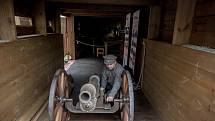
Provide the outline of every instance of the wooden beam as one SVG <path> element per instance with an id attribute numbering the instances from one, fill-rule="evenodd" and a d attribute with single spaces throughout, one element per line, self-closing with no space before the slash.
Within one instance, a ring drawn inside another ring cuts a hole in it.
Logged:
<path id="1" fill-rule="evenodd" d="M 73 60 L 74 58 L 75 60 L 75 39 L 74 24 L 74 15 L 73 17 L 72 15 L 68 17 L 67 20 L 67 28 L 66 26 L 67 30 L 67 36 L 68 34 L 67 43 L 67 52 L 69 52 L 69 53 Z"/>
<path id="2" fill-rule="evenodd" d="M 97 4 L 112 5 L 129 5 L 131 6 L 134 5 L 132 6 L 137 5 L 151 5 L 156 4 L 159 2 L 156 0 L 49 0 L 47 1 L 54 2 L 60 2 L 69 3 L 73 3 L 88 4 Z"/>
<path id="3" fill-rule="evenodd" d="M 215 34 L 215 1 L 213 0 L 208 0 L 204 1 L 198 1 L 196 7 L 195 15 L 193 19 L 192 33 L 190 38 L 190 42 L 189 43 L 191 44 L 203 46 L 211 48 L 215 48 L 215 40 L 214 42 Z"/>
<path id="4" fill-rule="evenodd" d="M 99 8 L 101 9 L 95 9 L 89 8 L 91 9 L 85 8 L 81 8 L 77 9 L 72 8 L 68 9 L 61 9 L 61 12 L 65 14 L 72 14 L 74 16 L 106 16 L 115 17 L 119 16 L 120 17 L 124 16 L 129 12 L 131 12 L 131 10 L 126 10 L 124 12 L 122 8 L 122 10 L 118 10 L 114 9 L 116 10 L 103 9 Z"/>
<path id="5" fill-rule="evenodd" d="M 26 36 L 19 37 L 17 41 L 5 43 L 0 43 L 0 66 L 1 64 L 0 73 L 1 78 L 0 83 L 0 95 L 1 99 L 0 102 L 1 106 L 0 111 L 0 121 L 30 121 L 35 114 L 42 105 L 47 99 L 52 78 L 56 70 L 63 67 L 64 62 L 63 61 L 63 56 L 62 35 L 56 34 L 49 34 L 45 36 L 42 35 Z"/>
<path id="6" fill-rule="evenodd" d="M 92 5 L 92 9 L 90 6 L 86 6 L 86 7 L 82 5 L 79 6 L 83 6 L 82 7 L 76 8 L 62 8 L 60 9 L 64 12 L 68 12 L 72 13 L 77 12 L 85 12 L 87 11 L 92 12 L 96 12 L 94 11 L 99 12 L 110 12 L 114 13 L 112 12 L 120 13 L 124 13 L 133 12 L 135 8 L 127 7 L 115 7 L 113 6 L 111 10 L 111 6 L 105 6 L 104 8 L 100 7 L 97 7 L 97 8 L 93 6 Z"/>
<path id="7" fill-rule="evenodd" d="M 161 10 L 160 6 L 152 6 L 150 9 L 149 21 L 148 34 L 148 39 L 158 39 L 159 33 L 160 22 Z"/>
<path id="8" fill-rule="evenodd" d="M 55 32 L 57 33 L 61 33 L 61 26 L 60 13 L 59 11 L 56 11 L 55 16 L 55 21 L 56 19 L 55 24 Z"/>
<path id="9" fill-rule="evenodd" d="M 80 4 L 76 3 L 70 4 L 72 3 L 55 2 L 54 3 L 52 2 L 48 2 L 48 6 L 50 7 L 54 7 L 60 9 L 62 13 L 80 13 L 84 12 L 85 14 L 86 12 L 93 13 L 91 12 L 96 13 L 94 12 L 104 13 L 108 12 L 113 14 L 116 13 L 124 13 L 126 15 L 127 13 L 134 12 L 134 10 L 140 9 L 145 6 L 139 5 L 135 6 L 125 5 L 106 5 L 90 4 Z"/>
<path id="10" fill-rule="evenodd" d="M 125 16 L 125 14 L 113 13 L 102 13 L 98 12 L 92 13 L 87 12 L 85 13 L 70 13 L 71 15 L 76 16 L 90 16 L 103 17 L 116 17 L 123 18 L 121 17 Z"/>
<path id="11" fill-rule="evenodd" d="M 179 45 L 189 43 L 189 41 L 192 29 L 192 22 L 194 14 L 196 2 L 196 0 L 178 0 L 177 3 L 177 7 L 175 23 L 174 28 L 173 39 L 172 44 Z"/>
<path id="12" fill-rule="evenodd" d="M 47 32 L 46 27 L 46 22 L 45 7 L 45 0 L 37 0 L 35 3 L 35 5 L 33 11 L 34 18 L 35 22 L 35 30 L 37 34 L 45 34 Z"/>
<path id="13" fill-rule="evenodd" d="M 1 0 L 0 3 L 0 41 L 3 40 L 13 41 L 16 40 L 16 27 L 15 22 L 14 11 L 13 0 L 5 0 L 7 1 Z"/>
<path id="14" fill-rule="evenodd" d="M 144 80 L 142 80 L 142 89 L 144 90 L 144 94 L 150 102 L 154 108 L 160 115 L 163 121 L 213 121 L 215 118 L 215 106 L 214 102 L 215 98 L 215 80 L 214 82 L 215 74 L 215 67 L 214 63 L 215 59 L 215 54 L 197 50 L 196 50 L 180 46 L 177 46 L 156 41 L 152 41 L 148 40 L 146 46 L 146 56 L 144 72 Z"/>

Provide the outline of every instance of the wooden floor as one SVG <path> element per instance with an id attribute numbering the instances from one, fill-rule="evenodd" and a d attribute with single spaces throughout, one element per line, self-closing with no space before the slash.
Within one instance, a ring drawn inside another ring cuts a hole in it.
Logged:
<path id="1" fill-rule="evenodd" d="M 97 73 L 101 71 L 102 65 L 102 61 L 98 60 L 90 59 L 79 59 L 81 60 L 76 60 L 74 64 L 72 65 L 71 66 L 67 72 L 67 73 L 72 75 L 72 76 L 75 81 L 74 83 L 77 84 L 77 88 L 81 89 L 78 87 L 81 86 L 81 81 L 79 80 L 86 80 L 86 79 L 88 76 L 89 75 Z M 144 97 L 144 96 L 140 90 L 136 90 L 138 91 L 135 91 L 135 113 L 134 117 L 135 121 L 161 121 L 159 117 L 156 113 L 152 108 L 148 102 Z M 71 112 L 71 121 L 120 121 L 119 117 L 119 113 L 111 114 L 72 114 Z M 48 114 L 47 107 L 40 116 L 37 121 L 48 121 Z M 75 93 L 79 93 L 78 92 L 77 90 L 74 94 L 75 96 Z"/>

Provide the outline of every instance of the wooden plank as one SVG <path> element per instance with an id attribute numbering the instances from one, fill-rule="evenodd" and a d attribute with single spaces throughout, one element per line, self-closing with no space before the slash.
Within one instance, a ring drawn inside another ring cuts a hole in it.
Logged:
<path id="1" fill-rule="evenodd" d="M 27 35 L 31 35 L 35 33 L 34 27 L 28 27 L 18 26 L 16 27 L 17 35 L 18 36 Z"/>
<path id="2" fill-rule="evenodd" d="M 45 34 L 47 30 L 46 29 L 46 17 L 45 13 L 46 15 L 45 8 L 45 0 L 37 0 L 35 3 L 35 5 L 33 9 L 34 20 L 35 22 L 34 21 L 35 25 L 35 32 L 38 34 Z"/>
<path id="3" fill-rule="evenodd" d="M 42 112 L 43 114 L 45 110 L 46 111 L 47 106 L 48 108 L 48 99 L 45 103 L 44 105 L 43 103 L 43 105 L 37 113 L 33 118 L 31 121 L 38 121 L 38 120 L 42 114 Z"/>
<path id="4" fill-rule="evenodd" d="M 177 1 L 175 0 L 165 0 L 165 1 L 161 3 L 161 11 L 160 28 L 159 37 L 159 41 L 162 41 L 170 43 L 172 42 L 174 28 L 175 18 L 176 12 L 176 8 L 177 4 L 176 6 Z"/>
<path id="5" fill-rule="evenodd" d="M 50 84 L 55 71 L 59 68 L 63 68 L 63 52 L 62 35 L 52 34 L 44 36 L 43 35 L 18 39 L 18 41 L 3 43 L 0 44 L 0 65 L 2 65 L 0 69 L 0 78 L 1 76 L 0 85 L 0 92 L 0 96 L 5 100 L 0 100 L 0 104 L 2 105 L 0 109 L 0 120 L 12 121 L 13 120 L 22 121 L 26 121 L 30 120 L 35 114 L 47 98 Z"/>
<path id="6" fill-rule="evenodd" d="M 149 21 L 148 30 L 148 39 L 157 39 L 159 35 L 160 20 L 161 10 L 160 6 L 152 6 L 150 9 Z"/>
<path id="7" fill-rule="evenodd" d="M 194 21 L 193 24 L 192 35 L 191 33 L 190 43 L 192 44 L 209 47 L 210 48 L 215 48 L 215 44 L 214 40 L 215 34 L 215 11 L 214 13 L 215 6 L 215 2 L 211 0 L 208 0 L 204 1 L 198 0 L 194 19 L 192 20 Z"/>
<path id="8" fill-rule="evenodd" d="M 71 16 L 67 18 L 67 28 L 66 26 L 67 30 L 68 37 L 67 42 L 68 40 L 67 45 L 67 50 L 68 48 L 67 52 L 71 55 L 72 59 L 75 59 L 75 39 L 74 24 L 74 16 L 71 15 Z"/>
<path id="9" fill-rule="evenodd" d="M 215 87 L 215 80 L 214 82 L 215 74 L 215 68 L 214 64 L 215 59 L 215 55 L 210 53 L 195 50 L 179 46 L 176 46 L 159 42 L 147 40 L 147 45 L 144 76 L 144 80 L 142 80 L 142 87 L 144 92 L 154 107 L 165 121 L 213 121 L 215 118 L 215 106 L 213 102 L 215 101 L 214 91 Z"/>
<path id="10" fill-rule="evenodd" d="M 86 4 L 86 3 L 89 4 L 94 4 L 109 5 L 129 5 L 131 6 L 136 5 L 140 6 L 138 5 L 152 5 L 158 3 L 158 1 L 154 0 L 143 0 L 145 1 L 139 0 L 116 0 L 118 1 L 114 0 L 86 0 L 82 1 L 78 0 L 71 0 L 73 1 L 69 0 L 61 0 L 61 2 L 65 2 L 75 4 L 75 3 Z M 58 0 L 49 0 L 53 2 L 58 2 Z"/>
<path id="11" fill-rule="evenodd" d="M 60 11 L 56 11 L 55 14 L 55 33 L 59 33 L 60 35 L 61 31 L 61 24 Z"/>
<path id="12" fill-rule="evenodd" d="M 16 40 L 16 29 L 15 22 L 14 13 L 13 0 L 9 0 L 5 1 L 1 0 L 0 3 L 0 43 L 2 39 L 3 40 L 7 40 L 12 41 Z"/>
<path id="13" fill-rule="evenodd" d="M 173 40 L 172 44 L 178 45 L 185 44 L 189 43 L 189 41 L 192 29 L 192 21 L 194 14 L 196 2 L 196 0 L 188 0 L 190 1 L 184 0 L 178 0 L 176 16 L 175 24 L 174 27 Z"/>
<path id="14" fill-rule="evenodd" d="M 215 14 L 215 10 L 214 12 L 215 8 L 215 1 L 213 0 L 197 0 L 196 9 L 195 16 L 199 17 L 203 16 L 201 17 L 206 16 L 214 16 Z"/>
<path id="15" fill-rule="evenodd" d="M 174 31 L 166 30 L 160 30 L 160 34 L 159 38 L 163 38 L 158 40 L 159 41 L 161 41 L 171 43 L 172 42 L 173 32 Z"/>
<path id="16" fill-rule="evenodd" d="M 46 108 L 47 105 L 45 105 L 45 107 L 44 106 L 43 108 L 44 102 L 46 102 L 48 98 L 48 94 L 49 90 L 47 89 L 38 96 L 36 97 L 38 97 L 37 100 L 34 100 L 34 104 L 32 105 L 31 103 L 31 107 L 26 108 L 20 112 L 23 112 L 20 114 L 21 116 L 15 120 L 20 121 L 34 121 L 38 118 L 41 113 L 42 110 L 45 110 L 43 109 Z M 32 100 L 28 100 L 28 102 L 32 102 Z"/>
<path id="17" fill-rule="evenodd" d="M 194 98 L 193 91 L 189 91 L 194 89 L 196 89 L 192 87 L 196 85 L 191 85 L 191 83 L 185 85 L 186 87 L 185 89 L 184 86 L 180 86 L 181 84 L 179 86 L 175 84 L 171 82 L 174 81 L 178 82 L 178 79 L 177 81 L 170 78 L 169 78 L 172 73 L 168 73 L 169 75 L 165 76 L 163 75 L 161 76 L 162 78 L 159 77 L 157 82 L 159 86 L 162 86 L 158 89 L 162 88 L 163 89 L 170 90 L 167 92 L 171 92 L 170 94 L 166 94 L 168 93 L 164 91 L 164 92 L 159 91 L 158 95 L 159 94 L 160 94 L 164 97 L 173 97 L 171 98 L 175 100 L 172 103 L 176 104 L 179 103 L 181 104 L 180 109 L 177 109 L 177 112 L 173 112 L 177 114 L 180 110 L 180 114 L 186 115 L 186 118 L 188 121 L 193 120 L 195 119 L 196 121 L 198 120 L 194 118 L 199 118 L 205 116 L 212 120 L 214 117 L 212 113 L 207 113 L 208 109 L 208 105 L 206 104 L 210 104 L 210 100 L 206 101 L 205 101 L 201 99 L 206 99 L 209 97 L 205 95 L 204 97 L 201 96 L 203 95 L 198 93 L 201 91 L 196 92 L 195 96 L 198 96 Z M 156 73 L 161 71 L 154 72 L 153 76 L 151 74 L 155 70 L 151 70 L 150 74 L 151 76 L 156 78 Z M 199 117 L 195 117 L 195 115 L 199 113 L 200 112 L 201 112 L 201 116 Z M 171 102 L 169 98 L 164 102 Z M 180 121 L 182 117 L 180 117 L 175 121 Z M 192 113 L 188 113 L 190 112 L 189 108 L 192 109 Z M 162 71 L 166 71 L 164 70 L 162 70 L 162 66 L 159 66 L 159 69 L 160 67 Z M 185 102 L 188 100 L 190 100 L 190 102 Z M 154 86 L 155 86 L 155 84 L 151 84 Z M 183 88 L 178 88 L 180 87 L 178 86 L 182 87 Z M 172 71 L 167 71 L 170 72 Z M 189 87 L 187 86 L 190 85 Z M 161 101 L 163 100 L 158 100 Z M 187 107 L 188 109 L 185 108 Z M 153 68 L 152 66 L 151 68 Z M 174 73 L 173 75 L 175 75 Z M 175 78 L 177 78 L 176 76 Z M 152 83 L 151 81 L 150 83 Z M 169 113 L 171 113 L 170 111 Z M 167 81 L 168 80 L 170 81 Z M 157 89 L 157 86 L 156 87 Z M 191 92 L 193 93 L 190 93 Z M 184 95 L 185 94 L 187 95 Z M 185 119 L 183 120 L 184 121 Z"/>
<path id="18" fill-rule="evenodd" d="M 215 19 L 215 13 L 214 16 L 210 16 L 198 17 L 194 17 L 193 27 L 192 32 L 215 32 L 215 21 L 214 23 Z"/>
<path id="19" fill-rule="evenodd" d="M 215 36 L 215 32 L 192 32 L 190 43 L 193 44 L 201 46 L 203 46 L 211 48 L 215 48 L 215 42 L 214 40 Z"/>
<path id="20" fill-rule="evenodd" d="M 162 32 L 163 30 L 166 31 L 171 31 L 173 34 L 174 26 L 174 22 L 176 21 L 172 20 L 166 20 L 164 21 L 165 20 L 161 21 L 163 23 L 160 25 L 162 28 Z"/>

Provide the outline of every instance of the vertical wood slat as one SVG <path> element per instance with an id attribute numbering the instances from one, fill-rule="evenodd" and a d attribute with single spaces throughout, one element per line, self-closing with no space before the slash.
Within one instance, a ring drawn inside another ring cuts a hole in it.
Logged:
<path id="1" fill-rule="evenodd" d="M 47 33 L 46 26 L 46 20 L 45 5 L 45 0 L 37 0 L 35 3 L 35 5 L 33 9 L 33 13 L 35 22 L 35 30 L 37 34 L 43 34 Z"/>
<path id="2" fill-rule="evenodd" d="M 207 0 L 201 1 L 203 0 L 197 0 L 195 15 L 193 19 L 193 23 L 192 32 L 190 39 L 190 44 L 198 45 L 207 47 L 211 48 L 215 48 L 215 40 L 214 42 L 215 34 L 215 1 L 213 0 Z"/>
<path id="3" fill-rule="evenodd" d="M 60 35 L 52 34 L 50 35 L 43 36 L 38 36 L 23 38 L 19 38 L 18 41 L 3 43 L 0 44 L 0 78 L 1 76 L 0 83 L 0 95 L 1 99 L 0 102 L 1 106 L 0 111 L 0 120 L 3 121 L 30 121 L 30 120 L 38 110 L 41 106 L 47 99 L 49 88 L 52 79 L 55 71 L 59 68 L 63 68 L 63 51 L 62 36 Z"/>
<path id="4" fill-rule="evenodd" d="M 56 34 L 57 33 L 61 33 L 61 24 L 60 11 L 56 11 L 55 16 L 55 21 L 56 19 L 55 26 L 56 24 L 55 29 Z"/>
<path id="5" fill-rule="evenodd" d="M 177 45 L 185 44 L 189 43 L 189 40 L 191 35 L 192 27 L 192 23 L 195 9 L 196 1 L 197 0 L 178 0 L 177 3 L 176 19 L 175 22 L 173 35 L 173 39 L 172 44 Z"/>
<path id="6" fill-rule="evenodd" d="M 71 15 L 71 16 L 67 18 L 67 25 L 66 29 L 67 27 L 68 37 L 67 41 L 68 43 L 67 44 L 68 50 L 67 50 L 71 56 L 73 60 L 74 58 L 75 60 L 75 39 L 74 24 L 74 16 Z"/>
<path id="7" fill-rule="evenodd" d="M 215 55 L 213 54 L 201 51 L 159 42 L 149 40 L 147 43 L 146 56 L 144 72 L 144 80 L 142 80 L 142 88 L 147 97 L 150 101 L 152 105 L 160 114 L 164 121 L 214 121 L 215 117 L 215 103 L 214 105 L 215 97 L 215 68 L 214 64 L 215 59 Z"/>
<path id="8" fill-rule="evenodd" d="M 13 0 L 0 0 L 0 43 L 2 39 L 3 40 L 7 40 L 12 41 L 16 40 L 16 27 L 15 22 L 14 11 Z"/>
<path id="9" fill-rule="evenodd" d="M 149 21 L 148 34 L 148 39 L 157 39 L 159 35 L 160 19 L 161 14 L 161 10 L 160 6 L 152 6 L 150 9 Z"/>
<path id="10" fill-rule="evenodd" d="M 160 26 L 159 37 L 159 41 L 163 41 L 165 42 L 172 43 L 172 42 L 174 27 L 176 12 L 177 0 L 164 0 L 161 5 L 162 10 L 161 11 Z"/>

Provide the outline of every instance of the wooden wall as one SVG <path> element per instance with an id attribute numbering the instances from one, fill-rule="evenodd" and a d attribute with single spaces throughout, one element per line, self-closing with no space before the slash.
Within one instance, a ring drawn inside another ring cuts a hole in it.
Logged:
<path id="1" fill-rule="evenodd" d="M 26 27 L 20 26 L 16 26 L 17 36 L 28 35 L 36 34 L 35 33 L 35 28 L 33 27 Z"/>
<path id="2" fill-rule="evenodd" d="M 195 50 L 179 46 L 176 46 L 160 42 L 149 40 L 151 41 L 147 41 L 146 56 L 145 64 L 144 79 L 142 82 L 142 87 L 143 91 L 151 103 L 154 108 L 158 111 L 164 121 L 215 121 L 215 63 L 215 55 L 213 54 Z"/>
<path id="3" fill-rule="evenodd" d="M 195 13 L 195 15 L 193 21 L 193 27 L 191 35 L 190 42 L 192 44 L 204 46 L 212 48 L 215 48 L 215 1 L 213 0 L 197 0 L 196 8 Z"/>
<path id="4" fill-rule="evenodd" d="M 157 41 L 162 41 L 170 43 L 172 42 L 174 27 L 176 12 L 177 4 L 177 0 L 163 0 L 161 4 L 161 18 L 160 23 L 159 40 Z"/>
<path id="5" fill-rule="evenodd" d="M 1 96 L 0 105 L 1 105 L 0 110 L 0 121 L 29 121 L 47 99 L 49 90 L 50 83 L 54 73 L 58 68 L 63 67 L 63 39 L 61 35 L 53 34 L 51 35 L 45 35 L 30 37 L 23 38 L 13 42 L 4 43 L 0 43 L 0 98 Z"/>

